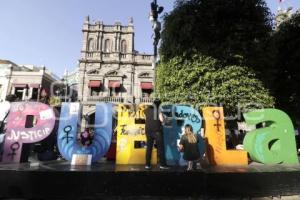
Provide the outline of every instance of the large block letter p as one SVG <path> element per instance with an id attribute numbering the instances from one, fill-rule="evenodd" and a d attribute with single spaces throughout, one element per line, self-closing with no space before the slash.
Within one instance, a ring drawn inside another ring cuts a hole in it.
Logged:
<path id="1" fill-rule="evenodd" d="M 22 149 L 22 143 L 34 143 L 40 141 L 44 139 L 50 135 L 54 127 L 55 123 L 55 116 L 52 108 L 45 104 L 37 102 L 16 102 L 11 104 L 11 108 L 9 113 L 5 140 L 3 157 L 2 162 L 20 162 L 20 160 Z"/>

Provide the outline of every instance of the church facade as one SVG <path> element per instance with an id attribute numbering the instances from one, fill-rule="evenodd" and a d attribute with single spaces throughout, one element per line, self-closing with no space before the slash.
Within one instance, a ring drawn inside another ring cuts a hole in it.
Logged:
<path id="1" fill-rule="evenodd" d="M 134 48 L 134 29 L 133 20 L 130 18 L 128 25 L 124 26 L 118 21 L 113 25 L 106 25 L 99 21 L 91 23 L 88 16 L 83 24 L 83 39 L 81 53 L 81 57 L 79 61 L 79 71 L 78 100 L 83 104 L 83 115 L 88 115 L 95 111 L 95 104 L 99 102 L 110 102 L 115 104 L 122 103 L 147 103 L 151 102 L 151 97 L 153 89 L 153 83 L 154 71 L 152 67 L 153 55 L 139 54 Z"/>

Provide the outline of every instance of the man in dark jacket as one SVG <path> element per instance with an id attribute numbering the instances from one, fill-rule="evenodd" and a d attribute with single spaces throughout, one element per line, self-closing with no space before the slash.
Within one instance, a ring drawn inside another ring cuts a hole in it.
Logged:
<path id="1" fill-rule="evenodd" d="M 155 141 L 157 146 L 158 160 L 160 165 L 160 169 L 168 169 L 166 163 L 164 147 L 163 134 L 163 128 L 162 124 L 164 119 L 162 113 L 161 113 L 159 108 L 160 104 L 161 103 L 159 99 L 156 99 L 153 104 L 153 105 L 146 108 L 145 113 L 146 120 L 145 129 L 147 141 L 146 158 L 146 164 L 145 168 L 147 169 L 151 169 L 151 157 L 154 141 Z"/>

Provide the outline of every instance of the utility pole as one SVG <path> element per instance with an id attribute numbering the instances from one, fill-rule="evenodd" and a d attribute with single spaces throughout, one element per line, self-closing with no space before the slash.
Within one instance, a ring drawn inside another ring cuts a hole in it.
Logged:
<path id="1" fill-rule="evenodd" d="M 65 73 L 65 91 L 64 96 L 65 94 L 64 101 L 67 102 L 68 92 L 68 71 L 66 68 L 64 75 Z"/>
<path id="2" fill-rule="evenodd" d="M 157 49 L 159 41 L 161 37 L 160 33 L 161 31 L 161 23 L 158 19 L 158 15 L 162 13 L 164 9 L 163 7 L 158 5 L 157 2 L 157 0 L 153 0 L 153 1 L 151 4 L 150 21 L 152 25 L 152 28 L 154 32 L 153 37 L 153 45 L 154 55 L 152 63 L 152 67 L 154 71 L 153 83 L 154 87 L 153 89 L 154 97 L 156 97 L 156 67 L 158 54 Z"/>

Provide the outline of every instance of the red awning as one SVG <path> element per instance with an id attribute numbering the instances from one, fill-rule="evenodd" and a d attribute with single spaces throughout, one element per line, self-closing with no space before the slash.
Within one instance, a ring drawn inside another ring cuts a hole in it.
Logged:
<path id="1" fill-rule="evenodd" d="M 144 89 L 153 89 L 153 85 L 152 82 L 142 82 L 141 84 L 141 88 Z"/>
<path id="2" fill-rule="evenodd" d="M 30 84 L 29 87 L 34 88 L 39 88 L 40 86 L 40 84 Z"/>
<path id="3" fill-rule="evenodd" d="M 111 88 L 119 88 L 121 84 L 120 85 L 120 81 L 109 81 L 108 87 Z"/>
<path id="4" fill-rule="evenodd" d="M 27 86 L 27 84 L 14 84 L 12 85 L 16 88 L 26 88 Z"/>
<path id="5" fill-rule="evenodd" d="M 89 83 L 89 87 L 93 88 L 98 87 L 102 86 L 101 85 L 101 81 L 99 80 L 91 80 Z"/>

